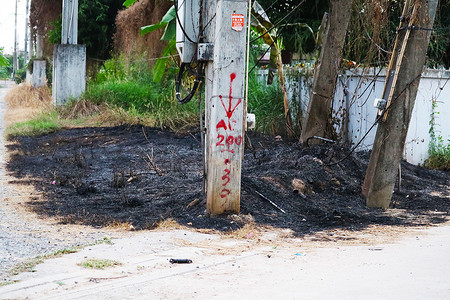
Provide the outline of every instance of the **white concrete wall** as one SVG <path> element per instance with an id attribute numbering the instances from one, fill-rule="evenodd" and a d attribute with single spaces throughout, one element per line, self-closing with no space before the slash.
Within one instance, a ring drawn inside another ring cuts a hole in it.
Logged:
<path id="1" fill-rule="evenodd" d="M 433 112 L 433 100 L 438 100 L 438 105 L 435 116 L 439 117 L 436 119 L 438 133 L 446 139 L 450 138 L 450 118 L 445 117 L 450 111 L 450 83 L 446 84 L 450 79 L 450 71 L 446 70 L 426 70 L 422 75 L 405 144 L 404 157 L 408 162 L 418 165 L 423 164 L 428 155 L 429 144 L 431 140 L 429 135 L 431 117 Z M 348 130 L 350 140 L 354 146 L 360 140 L 373 124 L 376 117 L 376 109 L 373 104 L 375 98 L 381 98 L 384 86 L 385 76 L 385 70 L 373 69 L 364 70 L 348 71 L 345 74 L 341 75 L 337 85 L 334 103 L 334 110 L 338 111 L 342 105 L 347 105 L 349 110 L 349 118 L 350 120 Z M 361 150 L 367 149 L 371 149 L 375 136 L 377 125 L 370 132 L 358 148 Z M 348 96 L 343 96 L 345 87 L 348 91 Z"/>
<path id="2" fill-rule="evenodd" d="M 333 103 L 333 115 L 340 123 L 334 127 L 342 136 L 346 136 L 353 146 L 357 144 L 374 124 L 377 110 L 373 105 L 375 98 L 381 98 L 384 86 L 386 72 L 377 68 L 349 70 L 339 76 Z M 436 132 L 446 140 L 450 139 L 450 70 L 434 70 L 428 69 L 422 75 L 420 82 L 414 109 L 405 144 L 404 157 L 408 162 L 418 165 L 423 164 L 428 155 L 429 144 L 431 139 L 429 134 L 431 117 L 433 112 L 433 100 L 437 101 L 437 107 L 434 113 L 436 120 Z M 299 103 L 304 116 L 309 100 L 309 96 L 311 85 L 309 76 L 307 80 L 298 70 L 299 80 L 293 76 L 293 70 L 289 70 L 288 83 L 288 92 L 292 101 Z M 371 150 L 376 132 L 377 126 L 375 125 L 358 147 L 358 150 Z M 344 127 L 346 109 L 349 113 L 348 132 L 340 132 Z M 297 114 L 294 110 L 293 117 Z"/>

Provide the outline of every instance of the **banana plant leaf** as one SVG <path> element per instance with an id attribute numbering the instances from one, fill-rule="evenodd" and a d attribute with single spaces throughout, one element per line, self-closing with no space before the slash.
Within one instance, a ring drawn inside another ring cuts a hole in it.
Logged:
<path id="1" fill-rule="evenodd" d="M 9 61 L 2 55 L 0 53 L 0 66 L 7 67 L 9 65 Z"/>
<path id="2" fill-rule="evenodd" d="M 123 4 L 123 6 L 128 7 L 132 5 L 133 4 L 139 0 L 126 0 Z"/>
<path id="3" fill-rule="evenodd" d="M 160 40 L 170 41 L 174 39 L 175 39 L 176 33 L 176 15 L 175 6 L 171 6 L 171 7 L 163 17 L 159 23 L 154 24 L 141 27 L 140 33 L 143 35 L 165 27 L 165 30 L 163 35 Z"/>

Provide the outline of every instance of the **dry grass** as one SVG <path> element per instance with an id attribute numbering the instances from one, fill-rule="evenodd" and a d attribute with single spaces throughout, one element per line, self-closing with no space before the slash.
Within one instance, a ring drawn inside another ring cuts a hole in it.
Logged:
<path id="1" fill-rule="evenodd" d="M 135 230 L 135 227 L 129 222 L 121 222 L 117 221 L 109 224 L 106 228 L 106 229 L 111 230 L 117 230 L 121 231 L 123 230 L 127 231 L 131 231 Z"/>
<path id="2" fill-rule="evenodd" d="M 23 83 L 14 87 L 13 87 L 5 97 L 5 101 L 8 108 L 25 108 L 23 107 L 32 108 L 37 108 L 47 110 L 51 107 L 52 97 L 50 89 L 46 86 L 35 88 L 30 84 L 26 83 Z"/>
<path id="3" fill-rule="evenodd" d="M 155 120 L 150 117 L 145 117 L 141 115 L 132 113 L 124 109 L 119 107 L 115 107 L 107 105 L 108 106 L 103 106 L 101 113 L 97 115 L 92 118 L 92 122 L 105 126 L 134 125 L 138 125 L 138 124 L 146 126 L 151 126 L 149 127 L 155 126 Z"/>
<path id="4" fill-rule="evenodd" d="M 246 223 L 242 228 L 232 231 L 228 232 L 225 236 L 226 238 L 245 239 L 250 239 L 255 237 L 256 236 L 261 236 L 261 235 L 263 231 L 261 227 L 262 226 L 258 226 L 254 223 Z"/>
<path id="5" fill-rule="evenodd" d="M 157 223 L 156 227 L 156 229 L 163 230 L 184 229 L 186 229 L 187 228 L 183 226 L 178 223 L 178 222 L 171 218 L 167 218 L 169 219 L 165 219 Z"/>
<path id="6" fill-rule="evenodd" d="M 76 264 L 84 268 L 91 269 L 103 270 L 106 268 L 118 266 L 122 265 L 123 264 L 119 262 L 114 260 L 106 259 L 99 259 L 91 258 L 93 259 L 88 259 L 82 262 L 83 263 Z"/>
<path id="7" fill-rule="evenodd" d="M 19 108 L 9 109 L 7 110 L 4 116 L 4 120 L 5 126 L 6 128 L 16 123 L 27 121 L 39 115 L 40 111 L 39 109 L 25 108 L 21 108 L 17 107 Z"/>
<path id="8" fill-rule="evenodd" d="M 36 89 L 30 84 L 21 84 L 12 88 L 5 97 L 5 101 L 7 105 L 8 109 L 5 114 L 4 118 L 5 126 L 8 127 L 15 123 L 27 121 L 37 116 L 43 112 L 47 112 L 51 109 L 52 105 L 51 93 L 48 87 L 44 86 Z"/>
<path id="9" fill-rule="evenodd" d="M 114 36 L 114 48 L 117 53 L 124 53 L 126 58 L 137 57 L 144 53 L 147 56 L 149 65 L 153 65 L 155 61 L 152 59 L 160 56 L 166 44 L 166 42 L 160 40 L 165 29 L 160 29 L 154 32 L 144 35 L 140 35 L 140 28 L 147 25 L 159 23 L 172 4 L 169 0 L 140 0 L 130 7 L 123 10 L 119 11 L 116 17 L 116 32 Z"/>
<path id="10" fill-rule="evenodd" d="M 58 111 L 61 117 L 64 118 L 70 119 L 85 118 L 93 115 L 100 114 L 104 110 L 103 106 L 96 104 L 89 100 L 83 99 L 78 101 L 74 101 L 66 106 L 58 107 Z"/>

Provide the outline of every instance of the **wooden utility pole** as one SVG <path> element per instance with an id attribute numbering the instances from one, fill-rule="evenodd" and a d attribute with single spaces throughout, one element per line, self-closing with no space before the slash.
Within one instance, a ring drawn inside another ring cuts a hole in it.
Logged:
<path id="1" fill-rule="evenodd" d="M 213 43 L 214 49 L 213 61 L 207 64 L 206 73 L 206 128 L 207 200 L 207 213 L 214 215 L 229 212 L 240 212 L 241 163 L 243 158 L 245 109 L 244 86 L 245 78 L 246 44 L 248 17 L 248 0 L 213 0 L 203 2 L 206 4 L 203 24 L 209 24 L 206 30 L 206 42 Z"/>
<path id="2" fill-rule="evenodd" d="M 338 72 L 342 58 L 342 52 L 348 25 L 350 19 L 353 1 L 343 0 L 330 0 L 330 11 L 325 32 L 324 31 L 323 43 L 319 59 L 316 63 L 316 68 L 314 74 L 312 91 L 305 120 L 302 125 L 302 129 L 300 142 L 305 143 L 310 137 L 314 136 L 325 137 L 330 117 L 330 108 L 337 80 Z"/>
<path id="3" fill-rule="evenodd" d="M 390 203 L 397 175 L 399 165 L 401 161 L 406 137 L 421 75 L 425 62 L 426 55 L 437 6 L 438 0 L 406 0 L 396 41 L 391 59 L 390 70 L 388 71 L 383 99 L 387 101 L 387 106 L 379 123 L 373 147 L 362 190 L 367 199 L 366 203 L 368 207 L 388 208 Z"/>

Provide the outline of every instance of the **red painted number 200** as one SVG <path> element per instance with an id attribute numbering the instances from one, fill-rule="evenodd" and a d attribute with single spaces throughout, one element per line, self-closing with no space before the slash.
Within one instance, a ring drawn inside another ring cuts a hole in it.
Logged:
<path id="1" fill-rule="evenodd" d="M 225 146 L 224 142 L 225 141 L 227 145 L 228 146 L 232 146 L 233 144 L 240 145 L 241 145 L 242 141 L 242 136 L 235 137 L 231 136 L 228 136 L 226 140 L 226 142 L 225 140 L 225 136 L 220 134 L 219 134 L 217 138 L 219 140 L 216 144 L 216 146 Z"/>

